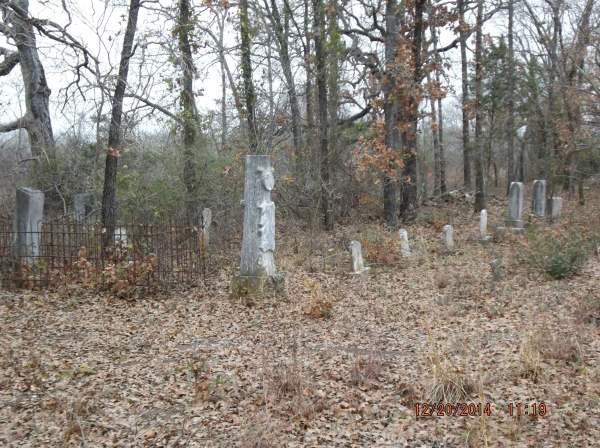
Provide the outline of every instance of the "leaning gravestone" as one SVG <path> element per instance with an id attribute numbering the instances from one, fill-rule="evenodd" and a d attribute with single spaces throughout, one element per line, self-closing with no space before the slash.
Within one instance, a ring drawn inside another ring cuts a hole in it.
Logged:
<path id="1" fill-rule="evenodd" d="M 518 230 L 523 229 L 524 223 L 522 218 L 523 202 L 523 184 L 520 182 L 512 182 L 509 190 L 508 209 L 506 221 L 506 226 L 511 228 L 514 230 Z"/>
<path id="2" fill-rule="evenodd" d="M 275 245 L 275 205 L 271 199 L 271 192 L 274 186 L 274 177 L 270 159 L 268 155 L 246 155 L 245 162 L 244 212 L 242 244 L 240 262 L 240 274 L 233 279 L 232 286 L 232 292 L 235 297 L 262 295 L 269 293 L 282 293 L 284 286 L 284 276 L 276 271 L 274 255 Z"/>
<path id="3" fill-rule="evenodd" d="M 452 225 L 445 225 L 442 230 L 442 238 L 444 241 L 445 246 L 448 251 L 451 252 L 454 250 L 454 246 L 453 229 Z"/>
<path id="4" fill-rule="evenodd" d="M 532 209 L 533 216 L 540 217 L 545 217 L 546 213 L 546 180 L 535 180 L 533 184 Z"/>
<path id="5" fill-rule="evenodd" d="M 76 193 L 73 197 L 73 211 L 74 217 L 77 222 L 82 222 L 92 212 L 93 208 L 93 193 Z"/>
<path id="6" fill-rule="evenodd" d="M 546 210 L 547 216 L 553 218 L 557 218 L 561 216 L 562 210 L 563 201 L 561 197 L 552 197 L 547 200 L 546 206 Z"/>
<path id="7" fill-rule="evenodd" d="M 400 244 L 400 248 L 401 256 L 404 257 L 409 257 L 411 254 L 410 246 L 409 243 L 407 230 L 403 229 L 400 229 L 399 232 Z"/>
<path id="8" fill-rule="evenodd" d="M 14 224 L 14 254 L 17 258 L 17 260 L 29 264 L 33 264 L 33 258 L 39 256 L 40 252 L 41 232 L 41 227 L 43 218 L 44 198 L 44 193 L 40 191 L 24 187 L 16 189 L 16 214 Z"/>

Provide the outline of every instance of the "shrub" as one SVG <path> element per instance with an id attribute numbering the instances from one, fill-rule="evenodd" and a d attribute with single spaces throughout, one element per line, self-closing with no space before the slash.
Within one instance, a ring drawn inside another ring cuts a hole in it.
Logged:
<path id="1" fill-rule="evenodd" d="M 587 234 L 582 228 L 573 228 L 563 234 L 557 231 L 535 233 L 531 232 L 527 234 L 527 241 L 525 245 L 525 262 L 540 269 L 554 279 L 561 279 L 569 277 L 578 273 L 592 253 L 598 242 L 598 237 Z"/>

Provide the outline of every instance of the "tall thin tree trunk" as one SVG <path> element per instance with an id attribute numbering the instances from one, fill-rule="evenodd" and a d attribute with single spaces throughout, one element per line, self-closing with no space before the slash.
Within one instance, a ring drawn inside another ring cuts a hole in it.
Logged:
<path id="1" fill-rule="evenodd" d="M 183 77 L 182 81 L 181 102 L 183 113 L 182 119 L 183 125 L 184 164 L 183 171 L 183 180 L 186 190 L 186 210 L 188 222 L 193 225 L 199 216 L 198 191 L 198 179 L 195 153 L 198 140 L 198 116 L 193 89 L 193 81 L 195 72 L 190 41 L 190 35 L 194 29 L 191 19 L 192 14 L 190 0 L 179 0 L 178 21 L 176 31 L 181 59 L 181 66 Z"/>
<path id="2" fill-rule="evenodd" d="M 514 47 L 514 0 L 508 0 L 508 55 L 507 74 L 508 78 L 507 83 L 507 97 L 508 109 L 507 132 L 507 187 L 506 191 L 508 195 L 510 185 L 515 179 L 515 169 L 514 165 L 515 151 L 515 109 L 514 104 L 515 76 L 514 72 L 515 68 Z"/>
<path id="3" fill-rule="evenodd" d="M 483 113 L 481 105 L 483 73 L 482 55 L 483 51 L 483 32 L 482 28 L 483 16 L 483 0 L 477 0 L 476 46 L 475 53 L 475 127 L 476 154 L 475 163 L 476 181 L 475 202 L 474 206 L 476 213 L 486 208 L 486 199 L 485 182 L 483 166 L 483 140 L 482 129 Z"/>
<path id="4" fill-rule="evenodd" d="M 434 160 L 434 182 L 433 197 L 439 197 L 441 193 L 441 169 L 440 150 L 438 126 L 436 107 L 436 99 L 430 94 L 429 103 L 430 101 L 431 119 L 430 121 L 431 125 L 431 130 L 433 146 Z M 431 78 L 429 74 L 427 74 L 427 80 L 428 84 L 431 84 Z"/>
<path id="5" fill-rule="evenodd" d="M 102 224 L 104 228 L 103 248 L 109 247 L 113 243 L 116 224 L 116 182 L 119 152 L 122 148 L 122 131 L 121 126 L 122 120 L 123 102 L 127 81 L 130 60 L 133 55 L 133 46 L 141 0 L 131 0 L 129 8 L 127 27 L 125 32 L 119 67 L 117 82 L 112 100 L 112 110 L 109 131 L 104 180 L 102 204 Z"/>
<path id="6" fill-rule="evenodd" d="M 247 124 L 247 128 L 249 145 L 249 152 L 254 155 L 258 149 L 258 142 L 255 113 L 255 94 L 252 73 L 250 41 L 250 29 L 248 11 L 248 0 L 240 0 L 239 4 L 240 12 L 241 55 L 241 67 L 244 89 L 245 103 L 245 116 Z"/>
<path id="7" fill-rule="evenodd" d="M 463 150 L 463 170 L 464 186 L 466 190 L 471 190 L 472 186 L 471 173 L 471 157 L 470 136 L 469 113 L 469 90 L 468 70 L 467 47 L 467 39 L 468 33 L 466 28 L 465 15 L 465 0 L 458 0 L 459 20 L 459 34 L 460 42 L 461 64 L 462 86 L 462 128 Z"/>
<path id="8" fill-rule="evenodd" d="M 385 20 L 386 24 L 385 44 L 385 75 L 383 80 L 384 112 L 384 144 L 394 152 L 400 152 L 400 132 L 398 128 L 399 112 L 399 101 L 394 70 L 396 63 L 396 56 L 399 30 L 398 21 L 398 5 L 396 0 L 386 0 Z M 398 223 L 397 202 L 397 183 L 387 172 L 383 178 L 383 197 L 385 221 L 390 228 L 396 228 Z"/>
<path id="9" fill-rule="evenodd" d="M 325 20 L 323 0 L 313 0 L 314 25 L 313 30 L 315 46 L 316 68 L 316 77 L 318 104 L 319 142 L 320 152 L 321 199 L 321 205 L 322 217 L 324 225 L 327 230 L 332 230 L 334 225 L 331 206 L 330 189 L 330 162 L 329 143 L 328 139 L 329 135 L 328 110 L 327 75 L 327 53 L 325 43 Z"/>
<path id="10" fill-rule="evenodd" d="M 301 180 L 302 154 L 302 143 L 301 118 L 297 92 L 293 74 L 290 54 L 289 49 L 287 27 L 284 26 L 277 4 L 275 0 L 271 0 L 270 5 L 272 22 L 278 47 L 281 66 L 286 84 L 288 98 L 290 105 L 292 134 L 294 153 L 294 168 L 297 179 Z"/>
<path id="11" fill-rule="evenodd" d="M 221 75 L 221 85 L 222 89 L 221 102 L 221 151 L 224 151 L 226 147 L 226 140 L 228 127 L 227 112 L 227 88 L 226 65 L 224 47 L 224 26 L 220 26 L 219 31 L 219 39 L 220 43 L 219 50 L 219 56 Z"/>

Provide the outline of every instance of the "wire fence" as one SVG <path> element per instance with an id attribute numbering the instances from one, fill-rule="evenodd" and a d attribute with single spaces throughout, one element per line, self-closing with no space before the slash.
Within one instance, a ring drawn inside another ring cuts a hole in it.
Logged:
<path id="1" fill-rule="evenodd" d="M 135 286 L 161 286 L 184 285 L 194 286 L 204 280 L 208 260 L 202 226 L 189 226 L 169 220 L 156 224 L 141 224 L 133 222 L 121 222 L 116 226 L 109 247 L 102 247 L 107 231 L 96 216 L 78 220 L 70 216 L 44 220 L 31 228 L 18 228 L 10 220 L 0 220 L 0 286 L 6 289 L 25 288 L 46 288 L 64 283 L 81 282 L 119 290 Z"/>

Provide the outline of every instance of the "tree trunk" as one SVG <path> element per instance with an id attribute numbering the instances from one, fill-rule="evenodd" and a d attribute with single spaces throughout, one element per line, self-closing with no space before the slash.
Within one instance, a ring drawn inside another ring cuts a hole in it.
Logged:
<path id="1" fill-rule="evenodd" d="M 483 16 L 483 0 L 477 0 L 477 7 L 476 41 L 475 58 L 475 130 L 476 152 L 475 164 L 476 178 L 475 205 L 474 203 L 475 212 L 479 212 L 486 208 L 486 198 L 485 183 L 483 165 L 483 145 L 482 126 L 483 116 L 481 104 L 483 72 L 482 58 L 483 32 L 482 28 Z"/>
<path id="2" fill-rule="evenodd" d="M 402 131 L 403 154 L 404 166 L 402 171 L 401 188 L 400 216 L 405 223 L 415 220 L 418 207 L 417 188 L 418 184 L 417 177 L 417 136 L 419 112 L 418 108 L 420 100 L 420 87 L 422 76 L 422 69 L 421 65 L 422 57 L 423 37 L 425 0 L 415 0 L 414 9 L 414 33 L 412 37 L 412 43 L 411 54 L 414 66 L 410 88 L 406 94 L 408 98 L 406 108 L 403 108 L 403 114 L 406 113 L 406 120 L 402 120 L 409 125 Z"/>
<path id="3" fill-rule="evenodd" d="M 247 124 L 249 147 L 249 154 L 256 154 L 258 149 L 258 143 L 255 112 L 255 94 L 252 76 L 251 54 L 250 43 L 250 31 L 248 11 L 248 0 L 240 0 L 239 4 L 240 12 L 241 55 L 241 69 L 244 87 L 245 104 L 246 108 L 245 112 L 245 116 Z"/>
<path id="4" fill-rule="evenodd" d="M 326 230 L 332 230 L 334 224 L 331 204 L 330 191 L 330 168 L 328 116 L 327 68 L 327 54 L 325 44 L 325 26 L 324 7 L 323 0 L 313 0 L 314 25 L 313 30 L 315 46 L 317 94 L 318 102 L 318 114 L 320 161 L 321 191 L 321 203 L 322 219 Z"/>
<path id="5" fill-rule="evenodd" d="M 281 65 L 286 84 L 288 98 L 290 105 L 292 134 L 294 151 L 294 161 L 295 173 L 298 180 L 301 180 L 302 154 L 302 144 L 301 121 L 300 109 L 292 69 L 291 59 L 289 52 L 288 35 L 285 31 L 280 13 L 275 0 L 271 0 L 271 17 L 278 47 Z"/>
<path id="6" fill-rule="evenodd" d="M 386 147 L 395 152 L 399 152 L 401 147 L 400 142 L 400 133 L 398 128 L 399 112 L 399 100 L 396 88 L 396 76 L 394 72 L 399 30 L 398 21 L 398 5 L 396 0 L 387 0 L 385 16 L 386 25 L 385 44 L 385 75 L 383 80 L 384 136 L 384 142 Z M 383 183 L 383 197 L 385 221 L 389 227 L 396 228 L 398 223 L 397 202 L 397 183 L 389 174 L 384 174 Z"/>
<path id="7" fill-rule="evenodd" d="M 458 0 L 459 18 L 459 32 L 461 59 L 462 89 L 462 128 L 463 150 L 463 168 L 464 186 L 465 190 L 471 190 L 472 186 L 471 173 L 471 157 L 469 119 L 469 88 L 467 50 L 467 40 L 468 34 L 466 29 L 465 14 L 465 0 Z"/>
<path id="8" fill-rule="evenodd" d="M 117 82 L 112 101 L 112 109 L 108 140 L 108 146 L 106 158 L 102 204 L 102 224 L 105 230 L 103 241 L 104 249 L 113 244 L 116 221 L 116 182 L 119 152 L 122 144 L 121 130 L 123 103 L 127 80 L 130 59 L 133 54 L 133 46 L 141 0 L 131 0 L 129 8 L 128 20 L 120 60 Z"/>
<path id="9" fill-rule="evenodd" d="M 44 68 L 40 60 L 34 30 L 30 20 L 28 20 L 29 0 L 14 0 L 15 7 L 1 6 L 5 22 L 12 26 L 7 28 L 5 34 L 14 39 L 17 49 L 17 54 L 6 54 L 4 63 L 6 70 L 3 74 L 8 74 L 19 62 L 24 86 L 26 111 L 25 116 L 11 123 L 7 123 L 0 126 L 0 132 L 8 132 L 23 128 L 27 131 L 30 144 L 32 157 L 39 158 L 44 155 L 47 159 L 53 158 L 55 145 L 49 109 L 50 88 L 47 83 Z"/>
<path id="10" fill-rule="evenodd" d="M 180 99 L 183 111 L 182 121 L 183 125 L 184 164 L 183 171 L 183 180 L 186 190 L 186 212 L 189 225 L 195 224 L 199 216 L 197 167 L 195 157 L 198 139 L 198 117 L 193 88 L 195 70 L 190 42 L 190 36 L 193 30 L 193 24 L 191 20 L 191 7 L 190 0 L 179 0 L 178 21 L 176 31 L 181 60 L 182 78 L 182 89 Z"/>
<path id="11" fill-rule="evenodd" d="M 516 87 L 514 69 L 515 71 L 514 48 L 514 16 L 514 0 L 508 0 L 508 16 L 509 21 L 508 26 L 508 55 L 507 74 L 508 78 L 507 83 L 507 96 L 508 110 L 507 133 L 507 187 L 506 192 L 507 196 L 511 184 L 515 179 L 515 168 L 514 164 L 515 154 L 515 118 L 514 95 L 514 91 Z"/>

